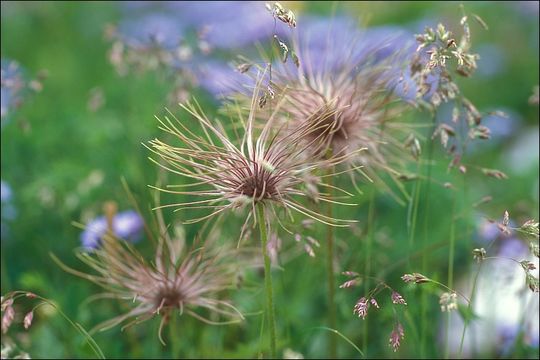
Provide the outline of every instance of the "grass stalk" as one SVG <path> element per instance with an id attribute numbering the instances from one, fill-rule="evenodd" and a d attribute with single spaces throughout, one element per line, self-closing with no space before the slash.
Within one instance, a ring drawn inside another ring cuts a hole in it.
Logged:
<path id="1" fill-rule="evenodd" d="M 371 272 L 371 252 L 373 239 L 374 229 L 374 193 L 371 193 L 368 214 L 368 226 L 367 239 L 365 252 L 365 259 L 364 263 L 365 265 L 364 272 L 366 276 L 364 278 L 364 292 L 368 293 L 370 289 L 369 276 Z M 367 354 L 368 342 L 368 317 L 363 322 L 363 332 L 362 337 L 363 355 Z"/>
<path id="2" fill-rule="evenodd" d="M 451 221 L 449 239 L 448 265 L 448 272 L 447 283 L 449 288 L 453 288 L 453 275 L 454 267 L 455 245 L 455 214 L 456 198 L 454 197 L 451 214 Z M 445 355 L 445 359 L 448 359 L 450 350 L 449 346 L 450 330 L 451 315 L 450 312 L 447 314 L 446 327 L 446 336 Z"/>
<path id="3" fill-rule="evenodd" d="M 335 281 L 333 260 L 334 258 L 334 230 L 332 226 L 327 226 L 327 274 L 328 296 L 328 320 L 329 328 L 336 329 L 336 315 L 335 292 Z M 337 356 L 337 337 L 333 332 L 329 332 L 329 357 L 334 360 Z M 333 203 L 327 203 L 327 216 L 331 218 L 333 217 Z M 328 180 L 330 196 L 331 198 L 333 195 L 333 177 L 329 175 Z M 329 174 L 334 172 L 334 167 L 332 167 L 328 170 Z"/>
<path id="4" fill-rule="evenodd" d="M 264 210 L 264 205 L 258 202 L 257 206 L 258 224 L 260 232 L 261 244 L 264 261 L 265 284 L 267 308 L 267 316 L 269 325 L 270 345 L 270 352 L 271 358 L 276 358 L 276 340 L 275 317 L 275 313 L 272 288 L 271 265 L 267 247 L 268 239 Z"/>
<path id="5" fill-rule="evenodd" d="M 178 318 L 179 318 L 178 314 L 174 311 L 173 310 L 171 317 L 171 322 L 169 325 L 170 337 L 169 341 L 171 345 L 171 354 L 173 359 L 179 359 L 180 357 L 180 337 L 178 333 Z"/>

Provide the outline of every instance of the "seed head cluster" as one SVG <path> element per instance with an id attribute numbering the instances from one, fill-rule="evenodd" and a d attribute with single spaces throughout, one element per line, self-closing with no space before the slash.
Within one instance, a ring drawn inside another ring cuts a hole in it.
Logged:
<path id="1" fill-rule="evenodd" d="M 209 208 L 213 211 L 208 215 L 188 221 L 195 222 L 203 220 L 230 209 L 248 205 L 252 207 L 246 221 L 253 216 L 257 204 L 262 203 L 273 210 L 272 216 L 277 216 L 276 208 L 283 208 L 290 217 L 295 212 L 331 225 L 346 226 L 347 221 L 331 218 L 310 209 L 294 198 L 306 196 L 305 177 L 318 169 L 338 164 L 347 160 L 351 153 L 339 154 L 326 158 L 308 158 L 305 153 L 311 148 L 323 148 L 322 134 L 328 126 L 324 121 L 305 120 L 292 131 L 277 123 L 276 119 L 285 98 L 281 98 L 273 112 L 262 125 L 255 122 L 257 116 L 259 93 L 264 76 L 260 76 L 259 81 L 252 97 L 247 120 L 241 110 L 237 109 L 236 122 L 242 124 L 241 135 L 235 140 L 229 136 L 219 122 L 208 119 L 198 104 L 189 102 L 181 106 L 192 116 L 204 135 L 200 136 L 195 134 L 186 123 L 177 119 L 173 122 L 168 116 L 160 121 L 162 129 L 172 135 L 178 143 L 174 146 L 157 139 L 150 142 L 150 149 L 162 159 L 154 162 L 174 173 L 196 181 L 185 185 L 173 185 L 161 190 L 175 194 L 205 197 L 201 200 L 167 205 L 182 209 Z M 320 192 L 317 201 L 336 202 L 328 194 Z M 203 189 L 170 190 L 173 187 L 194 187 L 194 185 Z M 303 140 L 310 138 L 308 144 Z"/>
<path id="2" fill-rule="evenodd" d="M 230 303 L 221 299 L 222 293 L 233 285 L 237 272 L 242 263 L 235 253 L 224 248 L 210 245 L 211 239 L 203 242 L 198 240 L 188 248 L 183 237 L 170 237 L 162 220 L 158 219 L 160 225 L 158 239 L 152 238 L 156 244 L 153 262 L 149 262 L 130 244 L 108 232 L 102 239 L 102 246 L 90 252 L 78 252 L 78 257 L 92 269 L 95 273 L 84 273 L 68 267 L 55 258 L 61 267 L 68 272 L 94 282 L 106 290 L 99 298 L 117 298 L 125 301 L 132 306 L 127 313 L 115 317 L 96 326 L 95 330 L 104 330 L 126 322 L 123 328 L 143 322 L 157 316 L 161 316 L 159 331 L 159 338 L 162 343 L 161 330 L 168 322 L 171 316 L 186 314 L 206 323 L 213 324 L 224 323 L 211 320 L 201 314 L 201 310 L 225 317 L 225 323 L 243 321 L 243 315 Z"/>

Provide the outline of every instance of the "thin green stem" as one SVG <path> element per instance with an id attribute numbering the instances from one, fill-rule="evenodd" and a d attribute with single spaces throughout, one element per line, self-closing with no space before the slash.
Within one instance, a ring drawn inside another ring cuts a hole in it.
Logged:
<path id="1" fill-rule="evenodd" d="M 409 249 L 408 256 L 409 268 L 411 264 L 410 261 L 410 254 L 414 246 L 414 240 L 416 228 L 417 219 L 418 215 L 419 195 L 420 193 L 421 181 L 417 180 L 414 185 L 413 193 L 409 204 L 407 220 L 408 236 L 409 234 L 408 243 Z M 417 165 L 417 174 L 419 171 L 419 165 Z"/>
<path id="2" fill-rule="evenodd" d="M 369 280 L 371 271 L 371 253 L 374 230 L 374 193 L 371 193 L 368 214 L 368 225 L 367 239 L 365 253 L 365 264 L 364 273 L 367 275 L 363 278 L 365 279 L 364 287 L 365 293 L 368 293 L 370 284 Z M 368 341 L 368 319 L 366 318 L 363 322 L 363 331 L 362 338 L 363 353 L 367 355 Z"/>
<path id="3" fill-rule="evenodd" d="M 471 219 L 470 211 L 471 207 L 467 205 L 468 201 L 468 184 L 467 179 L 465 173 L 462 178 L 463 184 L 462 183 L 463 193 L 463 205 L 465 210 L 464 215 L 464 219 Z M 477 283 L 482 267 L 483 263 L 480 264 L 474 278 L 471 291 L 470 298 L 467 309 L 467 314 L 470 314 L 473 304 Z M 463 347 L 466 331 L 470 321 L 470 317 L 468 315 L 464 320 L 464 324 L 460 342 L 459 353 L 459 358 L 462 358 Z M 465 227 L 465 232 L 468 233 L 470 226 L 470 221 L 466 221 L 464 225 Z M 472 237 L 467 237 L 468 241 L 467 246 L 468 248 L 472 248 Z M 472 358 L 475 356 L 471 354 Z M 468 259 L 471 261 L 471 258 Z"/>
<path id="4" fill-rule="evenodd" d="M 327 272 L 328 294 L 328 320 L 330 329 L 336 329 L 336 315 L 335 292 L 335 281 L 333 260 L 334 258 L 334 230 L 332 226 L 327 226 Z M 337 338 L 334 333 L 330 332 L 329 335 L 329 356 L 332 360 L 337 357 Z M 327 205 L 327 216 L 331 218 L 333 217 L 333 204 L 329 202 Z M 331 198 L 333 194 L 333 177 L 329 175 L 328 180 L 330 196 Z M 328 174 L 332 174 L 334 171 L 334 167 L 328 168 Z"/>
<path id="5" fill-rule="evenodd" d="M 480 263 L 478 270 L 473 281 L 473 284 L 471 292 L 470 300 L 468 304 L 467 310 L 467 314 L 470 314 L 476 291 L 477 282 L 482 267 L 482 263 Z M 470 321 L 470 317 L 468 316 L 464 318 L 464 324 L 461 337 L 459 349 L 459 354 L 458 358 L 461 359 L 462 357 L 463 348 L 465 335 L 466 334 L 466 330 Z"/>
<path id="6" fill-rule="evenodd" d="M 450 237 L 449 241 L 450 241 L 449 251 L 448 258 L 448 280 L 447 278 L 448 287 L 453 288 L 453 278 L 454 264 L 455 242 L 455 214 L 456 198 L 454 197 L 452 208 L 451 216 Z M 449 348 L 450 328 L 450 324 L 451 318 L 449 312 L 447 316 L 446 327 L 446 339 L 445 354 L 445 358 L 448 359 L 450 350 Z"/>
<path id="7" fill-rule="evenodd" d="M 169 325 L 170 336 L 169 341 L 171 345 L 171 354 L 173 359 L 179 359 L 180 357 L 180 338 L 178 334 L 178 317 L 179 317 L 177 313 L 173 311 L 171 317 L 171 322 Z"/>
<path id="8" fill-rule="evenodd" d="M 426 176 L 424 181 L 426 182 L 424 204 L 425 213 L 423 217 L 424 223 L 424 235 L 422 241 L 422 246 L 424 249 L 429 241 L 430 216 L 430 197 L 432 169 L 432 163 L 434 147 L 434 142 L 429 136 L 428 144 L 426 167 Z M 427 312 L 428 308 L 428 300 L 426 292 L 421 292 L 421 300 L 420 307 L 421 317 L 420 336 L 421 340 L 420 349 L 422 358 L 426 358 L 426 349 L 428 337 L 430 334 L 428 333 L 430 325 Z M 429 254 L 423 252 L 422 257 L 422 272 L 427 272 L 427 263 Z M 435 112 L 432 118 L 432 126 L 429 134 L 434 134 L 436 123 Z"/>
<path id="9" fill-rule="evenodd" d="M 100 359 L 104 359 L 106 358 L 101 349 L 95 341 L 85 329 L 78 323 L 72 320 L 61 310 L 59 306 L 52 301 L 46 298 L 40 296 L 36 296 L 36 298 L 42 301 L 51 306 L 74 328 L 81 334 L 84 336 L 86 341 L 96 356 Z M 25 293 L 24 291 L 19 293 Z"/>
<path id="10" fill-rule="evenodd" d="M 276 336 L 274 307 L 272 287 L 271 263 L 267 248 L 268 238 L 264 211 L 264 205 L 258 202 L 257 206 L 258 224 L 260 232 L 262 251 L 264 262 L 265 284 L 267 303 L 267 316 L 269 325 L 270 337 L 270 352 L 271 358 L 276 358 Z"/>

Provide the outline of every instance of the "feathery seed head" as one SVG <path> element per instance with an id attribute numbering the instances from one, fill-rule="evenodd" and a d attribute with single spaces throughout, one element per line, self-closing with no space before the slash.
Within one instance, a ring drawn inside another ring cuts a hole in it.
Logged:
<path id="1" fill-rule="evenodd" d="M 180 142 L 178 146 L 173 146 L 156 139 L 150 142 L 149 149 L 159 156 L 164 162 L 153 161 L 165 169 L 182 176 L 196 180 L 195 183 L 180 186 L 190 187 L 199 186 L 206 189 L 180 191 L 159 189 L 166 192 L 207 198 L 202 200 L 170 205 L 179 209 L 208 208 L 212 209 L 212 214 L 188 222 L 196 222 L 233 208 L 250 204 L 253 210 L 246 220 L 253 216 L 256 204 L 261 202 L 270 207 L 276 216 L 275 206 L 285 208 L 288 215 L 292 218 L 293 211 L 328 224 L 345 226 L 342 221 L 319 214 L 300 204 L 294 197 L 305 196 L 303 189 L 305 175 L 318 168 L 330 166 L 346 161 L 350 154 L 339 154 L 323 159 L 307 159 L 305 153 L 311 147 L 322 147 L 321 135 L 328 125 L 321 121 L 304 121 L 296 127 L 294 132 L 288 130 L 286 124 L 277 124 L 276 119 L 285 98 L 281 96 L 271 114 L 266 116 L 260 127 L 256 120 L 262 111 L 257 104 L 264 74 L 259 77 L 252 97 L 247 120 L 239 108 L 235 109 L 239 120 L 243 127 L 239 132 L 243 132 L 239 139 L 232 139 L 218 121 L 212 121 L 207 118 L 198 104 L 189 102 L 181 107 L 194 117 L 200 128 L 198 133 L 179 120 L 173 121 L 167 116 L 160 121 L 162 129 L 176 137 Z M 318 193 L 318 200 L 333 202 L 331 198 L 324 193 Z M 312 138 L 306 145 L 305 138 Z"/>
<path id="2" fill-rule="evenodd" d="M 124 299 L 132 308 L 126 313 L 98 325 L 95 329 L 104 330 L 128 321 L 124 328 L 150 319 L 156 316 L 161 316 L 159 338 L 162 343 L 161 330 L 172 315 L 185 313 L 209 324 L 222 324 L 243 321 L 243 315 L 230 303 L 220 299 L 221 293 L 233 286 L 236 273 L 243 261 L 237 257 L 238 253 L 209 244 L 215 240 L 215 234 L 210 234 L 205 242 L 197 241 L 189 248 L 185 243 L 184 237 L 170 237 L 160 213 L 158 217 L 159 230 L 157 240 L 149 231 L 148 234 L 156 244 L 154 258 L 150 263 L 132 245 L 108 232 L 101 239 L 102 246 L 91 253 L 82 251 L 76 255 L 95 272 L 85 273 L 69 268 L 54 257 L 55 261 L 66 271 L 91 281 L 104 288 L 106 292 L 96 298 L 113 298 Z M 200 314 L 200 310 L 218 314 L 226 318 L 225 322 L 216 323 Z"/>

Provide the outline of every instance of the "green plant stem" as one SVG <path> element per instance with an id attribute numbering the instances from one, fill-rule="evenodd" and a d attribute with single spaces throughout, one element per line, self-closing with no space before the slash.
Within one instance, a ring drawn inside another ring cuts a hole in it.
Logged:
<path id="1" fill-rule="evenodd" d="M 477 273 L 475 275 L 473 282 L 472 290 L 471 291 L 470 300 L 467 307 L 467 314 L 470 314 L 476 292 L 477 281 L 479 277 L 479 276 L 483 263 L 480 263 Z M 461 359 L 462 357 L 463 348 L 465 335 L 466 334 L 466 330 L 470 321 L 470 317 L 468 315 L 464 320 L 464 324 L 461 336 L 460 344 L 459 349 L 459 354 L 458 358 Z"/>
<path id="2" fill-rule="evenodd" d="M 81 334 L 84 336 L 86 341 L 96 356 L 100 359 L 106 359 L 106 358 L 101 349 L 89 333 L 78 323 L 72 320 L 52 301 L 46 298 L 40 296 L 36 296 L 36 298 L 51 306 L 74 328 Z M 25 293 L 24 291 L 20 293 Z"/>
<path id="3" fill-rule="evenodd" d="M 453 277 L 454 265 L 455 243 L 455 214 L 456 198 L 454 197 L 452 208 L 451 217 L 449 253 L 448 254 L 448 276 L 447 283 L 449 288 L 453 288 Z M 450 327 L 451 316 L 450 311 L 447 315 L 446 326 L 446 337 L 445 354 L 445 358 L 448 359 L 450 350 L 449 345 L 450 331 L 449 333 Z"/>
<path id="4" fill-rule="evenodd" d="M 267 316 L 269 325 L 270 339 L 270 350 L 271 358 L 276 358 L 276 338 L 275 319 L 272 286 L 271 263 L 267 248 L 268 238 L 264 210 L 264 205 L 258 202 L 257 206 L 258 224 L 260 232 L 262 251 L 264 262 L 265 284 L 267 303 Z"/>
<path id="5" fill-rule="evenodd" d="M 368 225 L 367 239 L 365 253 L 365 266 L 364 271 L 365 275 L 364 280 L 364 292 L 367 293 L 369 292 L 370 283 L 369 281 L 371 270 L 371 252 L 373 239 L 374 229 L 374 193 L 371 193 L 368 214 Z M 363 322 L 362 344 L 363 348 L 363 355 L 367 354 L 368 344 L 368 319 L 366 318 Z"/>
<path id="6" fill-rule="evenodd" d="M 335 292 L 335 281 L 333 261 L 334 257 L 334 230 L 332 226 L 327 226 L 327 273 L 328 295 L 328 320 L 329 328 L 336 330 L 336 315 Z M 337 356 L 337 337 L 333 332 L 329 332 L 329 357 L 334 360 Z M 329 202 L 327 205 L 327 216 L 331 218 L 333 217 L 333 204 Z M 330 196 L 331 198 L 333 194 L 333 177 L 329 175 L 328 180 Z M 328 170 L 329 174 L 334 173 L 334 167 L 332 167 Z"/>
<path id="7" fill-rule="evenodd" d="M 180 357 L 180 348 L 179 346 L 180 342 L 180 338 L 178 334 L 178 314 L 174 311 L 173 310 L 171 317 L 171 322 L 169 325 L 170 337 L 169 341 L 171 345 L 171 354 L 173 359 L 179 359 Z"/>
<path id="8" fill-rule="evenodd" d="M 422 246 L 424 249 L 429 242 L 430 215 L 430 197 L 432 170 L 432 163 L 434 147 L 434 141 L 428 136 L 427 156 L 427 160 L 425 165 L 426 169 L 424 208 L 425 213 L 423 217 L 424 223 L 424 235 L 422 241 Z M 421 298 L 420 309 L 421 317 L 420 336 L 421 340 L 420 349 L 422 358 L 426 358 L 426 349 L 429 333 L 428 333 L 430 325 L 427 312 L 428 308 L 428 301 L 427 294 L 425 291 L 421 293 Z M 423 252 L 422 257 L 422 271 L 424 274 L 427 270 L 427 263 L 429 254 Z M 433 134 L 436 126 L 436 115 L 434 112 L 432 119 L 432 126 L 429 134 Z"/>
<path id="9" fill-rule="evenodd" d="M 418 178 L 414 185 L 413 193 L 410 200 L 408 211 L 407 221 L 408 235 L 409 235 L 408 240 L 408 261 L 409 269 L 411 266 L 411 252 L 414 248 L 416 225 L 418 216 L 419 200 L 420 190 L 421 186 L 421 182 Z M 419 165 L 417 165 L 417 174 L 419 171 Z"/>
<path id="10" fill-rule="evenodd" d="M 468 184 L 466 174 L 464 174 L 462 178 L 463 184 L 462 183 L 463 193 L 464 219 L 471 219 L 470 211 L 471 207 L 468 204 Z M 467 309 L 467 314 L 470 314 L 471 312 L 476 291 L 477 282 L 483 265 L 483 261 L 479 265 L 473 281 L 470 297 Z M 463 347 L 466 331 L 470 321 L 470 317 L 468 315 L 464 320 L 464 324 L 461 337 L 459 350 L 459 354 L 458 358 L 462 358 Z M 469 233 L 470 221 L 465 221 L 464 228 L 465 226 L 465 233 Z M 467 247 L 472 249 L 472 237 L 467 237 Z M 468 257 L 469 261 L 472 261 L 472 257 Z M 471 337 L 473 337 L 475 333 L 471 333 Z M 469 354 L 474 357 L 473 353 Z"/>

